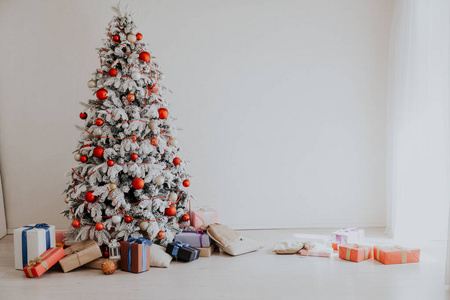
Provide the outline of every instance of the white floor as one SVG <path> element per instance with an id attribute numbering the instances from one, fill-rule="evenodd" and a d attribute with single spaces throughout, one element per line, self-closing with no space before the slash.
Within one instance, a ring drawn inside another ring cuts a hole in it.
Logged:
<path id="1" fill-rule="evenodd" d="M 429 300 L 450 299 L 450 290 L 444 289 L 445 241 L 431 242 L 421 246 L 421 262 L 417 264 L 394 265 L 386 266 L 372 260 L 359 263 L 344 261 L 335 256 L 331 259 L 311 257 L 302 257 L 298 255 L 276 255 L 271 252 L 273 244 L 279 240 L 293 237 L 297 233 L 310 234 L 329 234 L 332 230 L 320 229 L 300 229 L 296 230 L 264 230 L 242 231 L 246 235 L 266 243 L 266 247 L 257 252 L 236 257 L 232 257 L 216 251 L 213 256 L 188 263 L 173 262 L 168 269 L 151 268 L 147 273 L 134 274 L 118 270 L 111 276 L 102 275 L 101 271 L 81 268 L 66 274 L 56 270 L 51 270 L 39 278 L 29 279 L 20 271 L 14 269 L 13 240 L 11 234 L 0 240 L 0 299 L 148 299 L 174 299 L 181 300 L 198 299 L 303 299 L 307 300 L 320 299 L 382 299 L 424 299 Z M 369 229 L 366 230 L 366 236 L 373 238 L 383 238 L 382 229 Z"/>

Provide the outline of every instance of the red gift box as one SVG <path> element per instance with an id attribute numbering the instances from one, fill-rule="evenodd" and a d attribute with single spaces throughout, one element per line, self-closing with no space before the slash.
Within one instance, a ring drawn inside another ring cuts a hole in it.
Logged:
<path id="1" fill-rule="evenodd" d="M 66 255 L 62 247 L 54 247 L 50 248 L 38 257 L 34 258 L 35 259 L 30 260 L 29 264 L 23 269 L 26 276 L 31 278 L 34 277 L 39 277 L 60 260 Z"/>

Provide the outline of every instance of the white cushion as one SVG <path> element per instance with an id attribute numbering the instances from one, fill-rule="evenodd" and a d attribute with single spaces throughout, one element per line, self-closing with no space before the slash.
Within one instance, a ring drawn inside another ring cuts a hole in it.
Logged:
<path id="1" fill-rule="evenodd" d="M 160 267 L 165 268 L 169 267 L 170 263 L 172 260 L 172 256 L 167 253 L 166 252 L 165 248 L 161 246 L 156 244 L 152 244 L 150 249 L 150 266 L 153 267 Z"/>
<path id="2" fill-rule="evenodd" d="M 302 241 L 298 240 L 284 240 L 279 242 L 274 246 L 273 251 L 277 253 L 278 254 L 293 254 L 297 253 L 304 247 L 304 243 Z"/>
<path id="3" fill-rule="evenodd" d="M 226 247 L 222 245 L 219 243 L 217 243 L 218 247 L 228 254 L 235 256 L 258 250 L 264 247 L 265 246 L 261 243 L 257 241 L 247 237 L 243 236 L 237 239 L 237 240 Z"/>

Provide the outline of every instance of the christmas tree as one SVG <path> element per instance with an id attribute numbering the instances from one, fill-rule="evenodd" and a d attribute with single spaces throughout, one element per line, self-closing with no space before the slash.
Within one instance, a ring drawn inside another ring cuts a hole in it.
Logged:
<path id="1" fill-rule="evenodd" d="M 186 163 L 180 156 L 174 120 L 168 109 L 168 104 L 164 97 L 164 92 L 168 90 L 160 83 L 164 76 L 159 67 L 145 47 L 143 34 L 138 33 L 131 14 L 126 10 L 123 14 L 120 8 L 113 8 L 117 14 L 108 25 L 103 47 L 97 49 L 100 57 L 100 67 L 88 83 L 88 87 L 92 89 L 94 98 L 83 104 L 86 110 L 79 115 L 84 121 L 84 127 L 77 126 L 82 132 L 73 158 L 79 162 L 69 173 L 71 179 L 65 191 L 68 208 L 61 212 L 73 222 L 69 227 L 68 240 L 95 239 L 101 246 L 112 239 L 126 240 L 130 237 L 145 237 L 158 244 L 165 245 L 174 239 L 174 235 L 190 225 L 188 212 L 191 197 L 187 191 L 190 183 L 186 168 Z"/>

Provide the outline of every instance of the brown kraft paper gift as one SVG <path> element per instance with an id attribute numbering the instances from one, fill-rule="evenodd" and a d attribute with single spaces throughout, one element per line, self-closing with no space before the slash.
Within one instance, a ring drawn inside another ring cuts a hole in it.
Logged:
<path id="1" fill-rule="evenodd" d="M 140 273 L 149 270 L 150 266 L 150 246 L 145 245 L 136 243 L 124 242 L 120 242 L 121 246 L 121 270 L 125 271 L 129 271 L 128 260 L 128 254 L 130 245 L 131 243 L 131 272 L 136 273 Z M 143 247 L 147 247 L 146 252 L 147 259 L 146 260 L 146 267 L 147 268 L 143 269 Z"/>
<path id="2" fill-rule="evenodd" d="M 65 273 L 70 271 L 96 259 L 102 256 L 100 249 L 96 242 L 92 240 L 84 240 L 65 249 L 66 257 L 59 261 L 62 268 Z"/>

